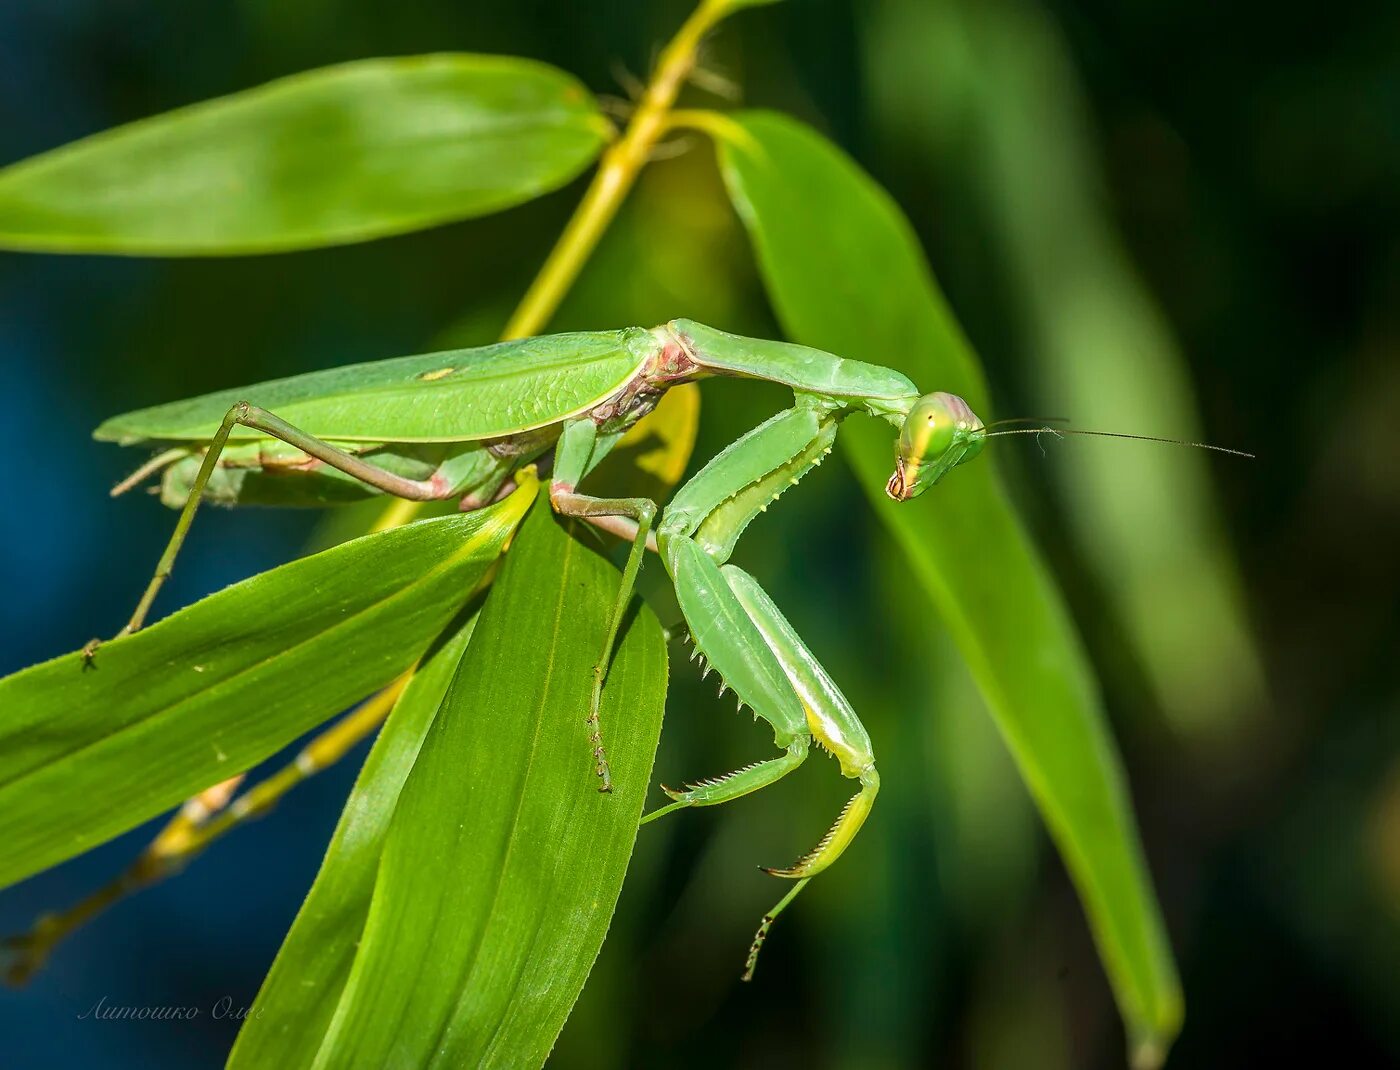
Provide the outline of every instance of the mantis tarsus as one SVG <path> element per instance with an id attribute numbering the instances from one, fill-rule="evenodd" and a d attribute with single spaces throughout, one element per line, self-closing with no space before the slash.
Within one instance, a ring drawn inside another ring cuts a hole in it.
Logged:
<path id="1" fill-rule="evenodd" d="M 843 418 L 857 412 L 887 421 L 898 430 L 895 467 L 885 490 L 895 500 L 911 499 L 978 454 L 991 433 L 959 396 L 941 392 L 922 394 L 902 373 L 793 344 L 738 337 L 683 319 L 657 328 L 551 335 L 474 349 L 413 356 L 308 374 L 129 413 L 105 422 L 96 437 L 162 449 L 135 477 L 161 472 L 162 498 L 183 510 L 165 552 L 123 635 L 140 628 L 177 554 L 199 503 L 324 504 L 379 493 L 415 500 L 457 500 L 468 510 L 499 498 L 524 465 L 551 466 L 549 493 L 553 508 L 631 541 L 606 640 L 595 667 L 592 703 L 587 715 L 601 791 L 612 787 L 597 709 L 606 667 L 645 552 L 655 549 L 671 577 L 696 653 L 738 699 L 771 725 L 780 756 L 666 793 L 672 801 L 643 820 L 686 807 L 722 804 L 773 783 L 803 763 L 814 740 L 861 786 L 815 848 L 789 867 L 767 871 L 797 883 L 762 921 L 743 976 L 749 978 L 770 924 L 809 880 L 840 857 L 867 818 L 880 787 L 871 740 L 848 701 L 755 579 L 727 561 L 748 523 L 829 454 Z M 577 490 L 581 482 L 671 385 L 719 375 L 764 379 L 791 387 L 795 403 L 725 448 L 679 489 L 663 510 L 648 499 L 595 497 Z"/>

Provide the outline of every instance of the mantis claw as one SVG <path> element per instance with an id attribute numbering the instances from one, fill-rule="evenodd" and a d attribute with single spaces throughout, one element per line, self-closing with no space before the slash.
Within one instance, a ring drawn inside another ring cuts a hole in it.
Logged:
<path id="1" fill-rule="evenodd" d="M 595 762 L 595 772 L 601 781 L 598 792 L 611 795 L 613 788 L 610 766 L 607 759 L 606 750 L 602 741 L 600 719 L 598 706 L 600 698 L 602 671 L 601 666 L 595 666 L 595 679 L 594 702 L 586 723 L 590 731 L 589 740 Z"/>
<path id="2" fill-rule="evenodd" d="M 741 979 L 745 982 L 752 981 L 755 972 L 757 960 L 769 932 L 775 920 L 783 910 L 802 891 L 809 879 L 803 878 L 763 917 L 752 942 Z"/>
<path id="3" fill-rule="evenodd" d="M 605 751 L 599 740 L 593 751 L 596 762 L 595 771 L 601 782 L 598 788 L 599 793 L 612 794 L 613 788 L 610 766 L 607 760 Z M 599 738 L 595 735 L 595 740 Z"/>
<path id="4" fill-rule="evenodd" d="M 765 915 L 761 922 L 752 942 L 743 973 L 739 979 L 743 982 L 752 982 L 754 975 L 758 956 L 766 939 L 774 920 L 773 916 Z"/>
<path id="5" fill-rule="evenodd" d="M 839 857 L 859 830 L 869 813 L 879 789 L 879 775 L 871 767 L 862 777 L 862 790 L 848 801 L 833 824 L 813 849 L 788 868 L 759 867 L 774 877 L 802 880 L 820 873 Z"/>
<path id="6" fill-rule="evenodd" d="M 597 761 L 595 771 L 601 782 L 598 788 L 598 793 L 611 794 L 613 790 L 611 771 L 601 744 L 594 749 L 594 756 Z"/>

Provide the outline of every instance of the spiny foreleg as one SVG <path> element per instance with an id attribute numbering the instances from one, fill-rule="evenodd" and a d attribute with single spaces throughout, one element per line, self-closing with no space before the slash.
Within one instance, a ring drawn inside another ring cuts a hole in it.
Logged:
<path id="1" fill-rule="evenodd" d="M 759 950 L 773 921 L 811 878 L 838 859 L 869 813 L 879 786 L 868 735 L 839 689 L 754 579 L 738 568 L 724 565 L 747 524 L 829 453 L 845 408 L 838 398 L 799 394 L 795 405 L 736 441 L 684 486 L 667 509 L 661 525 L 661 549 L 698 652 L 721 676 L 721 690 L 727 687 L 773 726 L 776 744 L 788 754 L 680 792 L 668 792 L 674 802 L 649 817 L 690 805 L 714 805 L 768 785 L 801 762 L 812 737 L 839 759 L 844 774 L 861 781 L 861 788 L 816 847 L 792 866 L 767 872 L 799 881 L 765 918 L 753 943 L 744 977 L 751 978 Z"/>
<path id="2" fill-rule="evenodd" d="M 764 639 L 801 702 L 812 737 L 839 761 L 843 775 L 860 781 L 860 791 L 850 799 L 833 824 L 816 846 L 793 865 L 782 868 L 763 867 L 772 876 L 795 879 L 799 882 L 762 920 L 750 951 L 743 978 L 751 980 L 761 947 L 775 918 L 793 900 L 810 879 L 834 863 L 854 839 L 872 809 L 880 784 L 870 739 L 849 702 L 757 581 L 736 566 L 726 566 L 722 571 L 728 585 Z"/>

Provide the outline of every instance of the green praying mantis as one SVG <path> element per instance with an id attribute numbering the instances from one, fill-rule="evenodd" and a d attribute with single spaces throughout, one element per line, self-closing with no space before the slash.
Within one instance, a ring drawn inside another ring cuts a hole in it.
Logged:
<path id="1" fill-rule="evenodd" d="M 96 438 L 161 450 L 116 489 L 120 491 L 160 472 L 162 500 L 182 511 L 154 574 L 120 636 L 139 630 L 169 573 L 201 500 L 232 504 L 319 505 L 384 494 L 414 501 L 456 500 L 464 510 L 482 507 L 508 494 L 525 465 L 548 472 L 551 507 L 630 542 L 605 641 L 596 664 L 587 723 L 600 791 L 613 787 L 598 710 L 606 670 L 645 552 L 653 549 L 665 565 L 703 670 L 771 726 L 779 756 L 666 793 L 671 802 L 642 818 L 644 823 L 681 808 L 724 804 L 772 784 L 804 763 L 814 741 L 860 786 L 821 841 L 792 866 L 766 871 L 795 884 L 763 918 L 750 951 L 743 978 L 749 979 L 771 924 L 810 880 L 840 858 L 869 816 L 880 786 L 871 739 L 848 700 L 756 580 L 728 560 L 749 522 L 829 455 L 842 420 L 856 412 L 888 422 L 899 432 L 887 495 L 899 502 L 915 497 L 979 454 L 989 436 L 1017 432 L 989 430 L 960 397 L 944 392 L 922 394 L 908 378 L 893 370 L 789 343 L 740 337 L 681 318 L 658 328 L 560 334 L 331 369 L 149 408 L 113 418 L 96 429 Z M 595 497 L 578 486 L 671 386 L 713 376 L 762 379 L 792 388 L 794 404 L 730 444 L 681 487 L 662 510 L 650 499 Z M 96 641 L 84 650 L 85 665 L 98 656 Z"/>

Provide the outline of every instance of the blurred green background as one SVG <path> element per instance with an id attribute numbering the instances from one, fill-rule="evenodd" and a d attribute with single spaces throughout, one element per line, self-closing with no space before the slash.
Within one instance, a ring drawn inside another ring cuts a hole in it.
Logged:
<path id="1" fill-rule="evenodd" d="M 1379 1065 L 1400 1056 L 1400 723 L 1397 714 L 1400 344 L 1400 12 L 1394 5 L 1290 6 L 989 0 L 793 0 L 732 19 L 705 52 L 706 84 L 811 121 L 851 151 L 900 200 L 991 377 L 1000 415 L 1071 416 L 1080 427 L 1184 435 L 1258 452 L 1256 462 L 1148 452 L 1165 446 L 1010 438 L 996 444 L 1014 491 L 1067 594 L 1099 672 L 1184 980 L 1188 1017 L 1171 1066 L 1266 1065 L 1308 1057 Z M 844 464 L 826 466 L 747 533 L 738 560 L 768 588 L 856 703 L 874 738 L 885 790 L 852 851 L 776 927 L 752 987 L 736 980 L 755 922 L 781 890 L 755 866 L 788 863 L 816 839 L 846 796 L 832 765 L 817 761 L 761 796 L 644 828 L 613 931 L 553 1060 L 556 1066 L 1109 1067 L 1122 1065 L 1122 1032 L 1074 892 L 953 649 L 924 608 Z M 149 500 L 105 498 L 132 459 L 87 439 L 102 417 L 141 405 L 301 370 L 494 338 L 577 200 L 582 183 L 492 218 L 360 246 L 283 256 L 195 262 L 0 255 L 0 444 L 9 460 L 7 508 L 0 513 L 0 671 L 7 672 L 113 630 L 125 615 L 173 518 Z M 532 56 L 578 73 L 596 92 L 621 99 L 689 9 L 681 2 L 419 4 L 14 0 L 0 8 L 0 164 L 109 126 L 337 60 L 452 49 Z M 196 1067 L 221 1062 L 238 1022 L 74 1022 L 101 997 L 121 1004 L 248 1004 L 298 905 L 353 774 L 352 761 L 314 781 L 175 880 L 130 901 L 64 947 L 28 990 L 0 995 L 4 1066 Z M 777 333 L 705 144 L 652 165 L 552 326 L 594 329 L 685 316 L 754 335 Z M 673 646 L 672 695 L 656 774 L 670 784 L 767 756 L 766 732 L 717 702 Z M 314 517 L 253 511 L 204 518 L 163 603 L 180 604 L 299 552 Z M 150 834 L 147 828 L 0 896 L 0 928 L 11 932 L 117 870 Z M 705 384 L 699 461 L 783 404 L 783 391 L 737 382 Z M 1162 545 L 1163 511 L 1194 536 Z"/>

